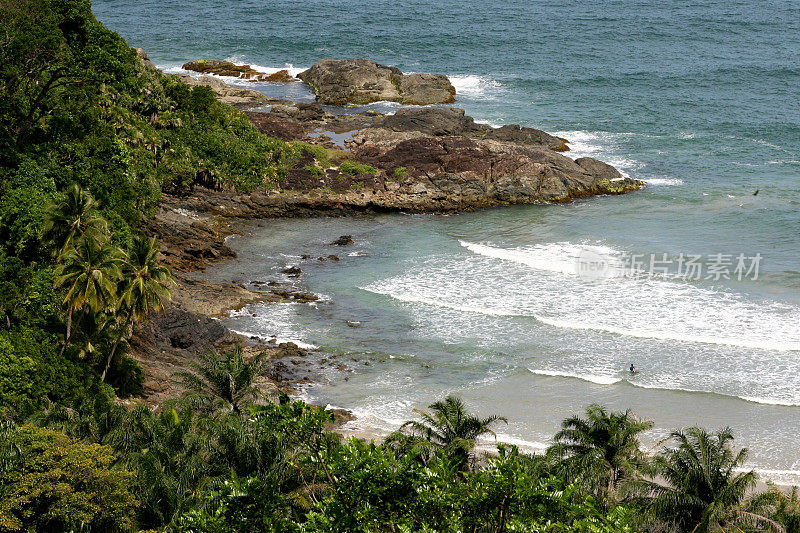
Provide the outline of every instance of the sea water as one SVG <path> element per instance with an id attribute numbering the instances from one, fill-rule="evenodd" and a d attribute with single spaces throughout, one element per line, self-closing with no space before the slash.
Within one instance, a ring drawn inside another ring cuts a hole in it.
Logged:
<path id="1" fill-rule="evenodd" d="M 280 269 L 298 263 L 305 272 L 297 285 L 324 297 L 314 304 L 256 305 L 228 319 L 231 328 L 267 338 L 291 339 L 319 347 L 322 357 L 342 362 L 346 368 L 327 367 L 305 393 L 312 399 L 352 409 L 359 417 L 352 429 L 387 432 L 429 403 L 451 392 L 461 395 L 475 412 L 507 416 L 500 438 L 535 449 L 545 446 L 561 420 L 594 402 L 654 419 L 656 428 L 644 439 L 651 446 L 673 429 L 694 424 L 734 428 L 737 444 L 750 447 L 750 463 L 775 480 L 798 482 L 800 415 L 800 1 L 613 2 L 382 2 L 376 1 L 252 2 L 131 0 L 95 2 L 95 14 L 134 45 L 143 47 L 158 66 L 173 73 L 190 59 L 217 58 L 249 63 L 268 72 L 287 67 L 294 74 L 324 57 L 365 57 L 409 71 L 447 73 L 457 89 L 457 104 L 479 121 L 495 125 L 511 122 L 543 129 L 571 140 L 571 157 L 594 156 L 647 183 L 646 190 L 623 196 L 590 198 L 567 205 L 510 207 L 454 216 L 398 215 L 345 219 L 281 220 L 246 226 L 249 235 L 231 238 L 240 260 L 214 269 L 218 278 L 245 282 L 283 280 Z M 586 256 L 642 263 L 635 275 L 588 276 L 576 267 Z M 241 83 L 269 94 L 312 102 L 314 96 L 301 84 Z M 679 259 L 696 256 L 703 272 L 699 279 L 680 275 Z M 735 271 L 738 257 L 757 260 L 757 272 Z M 354 246 L 339 248 L 328 244 L 341 234 L 353 234 Z M 338 253 L 340 261 L 301 260 L 299 254 L 324 255 Z M 371 108 L 393 113 L 397 104 L 374 104 Z M 632 376 L 626 370 L 632 362 L 641 372 Z M 664 259 L 669 268 L 649 272 Z M 723 262 L 723 275 L 712 273 Z"/>

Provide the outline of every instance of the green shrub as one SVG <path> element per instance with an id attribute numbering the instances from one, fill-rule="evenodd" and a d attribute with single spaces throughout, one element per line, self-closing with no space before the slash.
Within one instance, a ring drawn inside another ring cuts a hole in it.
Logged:
<path id="1" fill-rule="evenodd" d="M 342 173 L 355 176 L 358 175 L 376 175 L 378 171 L 372 166 L 355 162 L 350 160 L 347 160 L 342 162 L 339 169 Z"/>
<path id="2" fill-rule="evenodd" d="M 133 529 L 137 502 L 129 489 L 132 478 L 131 472 L 111 467 L 115 458 L 111 448 L 95 444 L 84 444 L 60 432 L 28 426 L 16 427 L 10 426 L 0 431 L 0 450 L 5 460 L 0 471 L 0 531 L 128 531 Z"/>

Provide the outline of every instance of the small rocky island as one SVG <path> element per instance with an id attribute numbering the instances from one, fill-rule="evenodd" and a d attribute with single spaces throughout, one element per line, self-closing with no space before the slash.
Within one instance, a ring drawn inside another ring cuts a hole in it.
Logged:
<path id="1" fill-rule="evenodd" d="M 302 141 L 322 147 L 324 151 L 309 151 L 293 165 L 281 186 L 281 193 L 258 192 L 236 197 L 238 206 L 250 206 L 248 216 L 274 215 L 275 204 L 296 205 L 360 211 L 450 212 L 508 204 L 567 202 L 575 198 L 600 194 L 619 194 L 640 188 L 643 182 L 623 177 L 614 167 L 592 158 L 571 159 L 562 153 L 569 151 L 568 141 L 533 128 L 508 125 L 497 128 L 477 123 L 461 109 L 441 106 L 405 107 L 390 115 L 335 106 L 388 100 L 408 104 L 444 104 L 454 102 L 455 90 L 446 76 L 431 74 L 404 74 L 398 69 L 362 59 L 346 60 L 323 59 L 297 76 L 315 92 L 317 103 L 307 103 L 268 98 L 256 90 L 229 85 L 215 76 L 182 77 L 187 83 L 209 85 L 222 101 L 240 107 L 261 132 L 286 141 Z M 269 75 L 227 62 L 195 61 L 183 65 L 187 69 L 260 81 Z M 343 138 L 344 142 L 332 142 L 332 137 Z M 274 80 L 287 81 L 282 74 Z"/>

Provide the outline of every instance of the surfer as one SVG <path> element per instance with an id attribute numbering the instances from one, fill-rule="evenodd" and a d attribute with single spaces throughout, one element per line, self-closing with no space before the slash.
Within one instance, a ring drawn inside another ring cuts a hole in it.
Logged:
<path id="1" fill-rule="evenodd" d="M 635 374 L 637 371 L 633 363 L 631 363 L 630 366 L 629 370 L 631 374 Z"/>

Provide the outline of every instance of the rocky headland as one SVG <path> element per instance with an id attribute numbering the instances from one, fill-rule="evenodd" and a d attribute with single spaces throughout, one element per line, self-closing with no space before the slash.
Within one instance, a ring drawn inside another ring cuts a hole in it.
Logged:
<path id="1" fill-rule="evenodd" d="M 258 131 L 286 141 L 304 141 L 309 148 L 289 167 L 278 188 L 245 193 L 199 186 L 164 194 L 156 217 L 143 223 L 144 232 L 160 237 L 163 259 L 176 272 L 179 283 L 172 303 L 137 334 L 132 343 L 133 353 L 146 370 L 145 396 L 155 403 L 178 392 L 169 375 L 184 368 L 202 350 L 243 341 L 251 352 L 267 350 L 275 361 L 271 375 L 263 378 L 262 389 L 267 393 L 283 392 L 308 380 L 306 352 L 291 343 L 279 345 L 236 335 L 215 318 L 257 302 L 311 302 L 317 297 L 303 292 L 285 279 L 245 284 L 214 284 L 196 273 L 216 261 L 234 258 L 235 254 L 225 243 L 237 220 L 282 217 L 340 216 L 363 213 L 422 212 L 448 213 L 510 204 L 567 202 L 577 198 L 600 194 L 620 194 L 640 188 L 643 182 L 623 177 L 614 167 L 592 158 L 568 158 L 569 141 L 533 128 L 509 125 L 497 128 L 477 123 L 461 109 L 450 107 L 405 107 L 390 115 L 334 106 L 383 100 L 407 103 L 453 102 L 455 90 L 444 75 L 410 74 L 366 60 L 322 60 L 299 76 L 317 94 L 316 104 L 269 98 L 253 89 L 230 85 L 215 76 L 233 76 L 256 81 L 289 82 L 284 76 L 269 80 L 249 67 L 218 61 L 189 62 L 184 67 L 205 75 L 179 77 L 188 84 L 209 86 L 222 102 L 241 108 Z M 302 276 L 302 270 L 295 265 L 286 278 Z M 150 63 L 144 51 L 137 51 L 143 62 Z M 312 260 L 337 260 L 332 254 Z"/>

